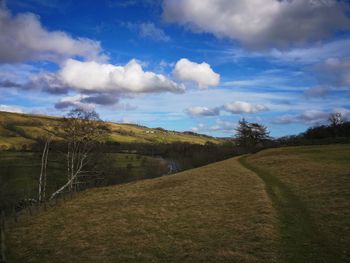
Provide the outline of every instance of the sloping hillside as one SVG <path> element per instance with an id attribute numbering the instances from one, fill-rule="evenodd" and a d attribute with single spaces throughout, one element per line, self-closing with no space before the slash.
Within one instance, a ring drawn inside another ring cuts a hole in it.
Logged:
<path id="1" fill-rule="evenodd" d="M 350 144 L 345 145 L 332 145 L 282 148 L 266 150 L 245 159 L 244 163 L 260 175 L 266 184 L 269 195 L 278 211 L 279 223 L 279 229 L 282 239 L 282 250 L 287 262 L 350 262 Z"/>
<path id="2" fill-rule="evenodd" d="M 22 219 L 10 233 L 8 246 L 14 262 L 216 262 L 277 262 L 276 242 L 278 238 L 274 228 L 276 219 L 273 207 L 264 189 L 263 181 L 253 173 L 241 166 L 235 158 L 200 168 L 165 177 L 117 186 L 90 190 L 83 192 L 76 198 L 51 209 L 34 217 Z"/>
<path id="3" fill-rule="evenodd" d="M 265 150 L 254 155 L 231 159 L 173 175 L 129 184 L 88 190 L 79 194 L 75 199 L 68 201 L 32 217 L 25 217 L 9 231 L 8 239 L 9 255 L 13 262 L 349 262 L 350 230 L 350 145 L 331 145 L 325 146 L 295 147 Z"/>
<path id="4" fill-rule="evenodd" d="M 22 114 L 4 112 L 0 112 L 0 149 L 6 149 L 11 148 L 18 149 L 22 149 L 30 148 L 33 143 L 40 137 L 49 134 L 60 125 L 62 119 L 54 117 Z M 222 140 L 202 135 L 198 135 L 165 130 L 158 128 L 155 129 L 131 124 L 124 124 L 108 123 L 111 130 L 108 140 L 114 142 L 124 142 L 131 143 L 135 142 L 150 143 L 160 143 L 183 142 L 187 142 L 195 144 L 204 144 L 207 142 L 218 143 Z"/>

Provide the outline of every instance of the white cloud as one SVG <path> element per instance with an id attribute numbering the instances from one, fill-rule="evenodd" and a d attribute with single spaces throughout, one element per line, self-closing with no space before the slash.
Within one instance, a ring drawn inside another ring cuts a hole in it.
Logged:
<path id="1" fill-rule="evenodd" d="M 148 38 L 158 41 L 163 41 L 165 42 L 170 41 L 170 37 L 166 35 L 164 31 L 160 28 L 156 27 L 153 23 L 147 22 L 149 23 L 141 23 L 139 26 L 139 32 L 141 37 Z"/>
<path id="2" fill-rule="evenodd" d="M 215 124 L 208 127 L 208 130 L 213 131 L 220 131 L 233 132 L 237 126 L 237 123 L 232 122 L 228 121 L 221 120 L 217 120 Z"/>
<path id="3" fill-rule="evenodd" d="M 197 83 L 200 88 L 206 88 L 209 86 L 217 86 L 220 81 L 220 75 L 214 72 L 210 66 L 210 65 L 204 62 L 199 64 L 199 63 L 192 62 L 185 58 L 181 58 L 176 64 L 173 73 L 175 77 L 183 81 L 192 81 Z"/>
<path id="4" fill-rule="evenodd" d="M 102 93 L 136 93 L 159 92 L 166 92 L 181 93 L 185 91 L 184 85 L 175 82 L 167 78 L 166 76 L 143 70 L 141 65 L 136 60 L 132 60 L 124 66 L 119 66 L 111 64 L 103 64 L 92 61 L 84 62 L 72 59 L 68 59 L 60 71 L 55 75 L 56 79 L 55 81 L 51 80 L 52 76 L 50 76 L 48 84 L 53 83 L 56 87 L 60 86 L 65 89 L 67 87 L 83 92 Z"/>
<path id="5" fill-rule="evenodd" d="M 275 0 L 248 0 L 242 1 L 222 0 L 218 1 L 208 0 L 164 0 L 163 7 L 163 17 L 170 22 L 176 22 L 186 26 L 196 32 L 208 32 L 220 37 L 227 37 L 231 39 L 239 41 L 248 47 L 259 48 L 273 47 L 282 48 L 288 47 L 292 44 L 321 40 L 340 30 L 350 28 L 350 20 L 346 13 L 349 11 L 349 5 L 344 1 L 322 0 L 324 1 L 306 0 L 294 0 L 290 1 L 284 0 L 279 1 Z"/>
<path id="6" fill-rule="evenodd" d="M 0 62 L 10 63 L 19 62 L 30 60 L 45 60 L 59 62 L 71 57 L 79 56 L 89 60 L 106 60 L 107 58 L 103 53 L 99 42 L 84 38 L 73 38 L 66 33 L 61 31 L 49 31 L 42 26 L 40 22 L 39 17 L 31 13 L 21 13 L 14 16 L 4 8 L 0 8 Z"/>
<path id="7" fill-rule="evenodd" d="M 24 113 L 24 112 L 20 107 L 11 105 L 5 105 L 1 104 L 0 107 L 0 111 L 10 112 L 17 113 Z"/>
<path id="8" fill-rule="evenodd" d="M 185 112 L 192 116 L 216 116 L 220 114 L 220 109 L 218 108 L 211 108 L 199 106 L 195 106 L 197 107 L 192 107 L 188 108 L 184 111 L 187 111 Z"/>
<path id="9" fill-rule="evenodd" d="M 196 125 L 196 126 L 192 128 L 192 131 L 197 132 L 220 132 L 232 134 L 237 126 L 237 123 L 223 120 L 218 119 L 214 124 L 206 124 L 200 123 Z"/>
<path id="10" fill-rule="evenodd" d="M 299 48 L 295 48 L 287 51 L 273 50 L 267 53 L 255 53 L 254 56 L 270 56 L 273 58 L 291 63 L 296 63 L 309 64 L 318 63 L 322 62 L 331 57 L 341 58 L 350 56 L 350 49 L 348 48 L 350 45 L 350 39 L 339 39 L 341 40 L 336 40 L 325 43 L 318 43 L 310 47 Z"/>
<path id="11" fill-rule="evenodd" d="M 195 117 L 204 116 L 216 116 L 220 114 L 220 110 L 224 110 L 231 113 L 235 114 L 250 113 L 255 113 L 269 110 L 270 109 L 266 106 L 259 104 L 254 105 L 247 102 L 239 101 L 234 101 L 236 102 L 232 102 L 224 104 L 223 106 L 210 108 L 203 106 L 190 107 L 185 110 L 185 112 L 191 116 L 197 116 Z"/>
<path id="12" fill-rule="evenodd" d="M 72 107 L 73 108 L 77 108 L 89 111 L 89 110 L 93 110 L 95 109 L 95 105 L 92 103 L 86 103 L 82 102 L 87 96 L 80 95 L 77 95 L 73 96 L 69 96 L 61 98 L 55 105 L 55 108 L 58 109 L 63 109 Z"/>
<path id="13" fill-rule="evenodd" d="M 345 108 L 334 108 L 333 110 L 329 112 L 320 110 L 307 110 L 299 114 L 293 115 L 285 115 L 276 119 L 273 123 L 282 124 L 301 123 L 314 125 L 318 125 L 327 123 L 329 117 L 332 112 L 336 112 L 340 113 L 347 119 L 349 119 L 350 115 L 350 110 L 349 110 Z"/>
<path id="14" fill-rule="evenodd" d="M 151 22 L 139 23 L 125 22 L 121 22 L 120 25 L 130 30 L 131 31 L 136 32 L 139 36 L 143 38 L 147 38 L 152 40 L 159 41 L 167 42 L 171 40 L 171 39 L 164 31 L 164 30 L 158 27 L 153 23 Z"/>
<path id="15" fill-rule="evenodd" d="M 343 59 L 335 58 L 328 58 L 323 64 L 318 67 L 321 73 L 319 76 L 321 79 L 332 84 L 336 86 L 343 86 L 350 87 L 350 59 L 348 58 Z"/>
<path id="16" fill-rule="evenodd" d="M 298 123 L 317 124 L 324 123 L 327 119 L 329 115 L 329 113 L 317 110 L 308 110 L 296 115 L 285 115 L 278 118 L 275 121 L 276 124 L 283 124 Z"/>
<path id="17" fill-rule="evenodd" d="M 270 110 L 266 106 L 259 104 L 254 105 L 247 102 L 241 101 L 237 101 L 233 102 L 227 103 L 224 105 L 224 109 L 229 112 L 234 114 L 251 113 L 255 113 Z"/>

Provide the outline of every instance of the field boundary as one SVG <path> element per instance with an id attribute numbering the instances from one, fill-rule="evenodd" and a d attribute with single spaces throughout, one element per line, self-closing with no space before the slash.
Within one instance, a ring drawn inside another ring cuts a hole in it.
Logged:
<path id="1" fill-rule="evenodd" d="M 253 165 L 247 160 L 250 155 L 245 155 L 237 159 L 246 168 L 257 174 L 265 183 L 265 188 L 269 197 L 272 202 L 273 206 L 276 210 L 279 223 L 277 227 L 280 234 L 280 257 L 283 262 L 332 262 L 338 257 L 337 253 L 331 250 L 326 238 L 321 234 L 317 228 L 317 226 L 304 203 L 293 192 L 290 188 L 278 179 L 278 178 L 267 171 Z M 319 261 L 321 257 L 324 261 Z"/>

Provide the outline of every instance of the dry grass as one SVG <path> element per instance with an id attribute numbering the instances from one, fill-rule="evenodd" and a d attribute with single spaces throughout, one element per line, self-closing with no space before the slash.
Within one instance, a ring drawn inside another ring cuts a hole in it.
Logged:
<path id="1" fill-rule="evenodd" d="M 0 146 L 2 145 L 7 148 L 11 147 L 19 149 L 21 148 L 23 144 L 19 139 L 14 140 L 10 137 L 22 138 L 30 146 L 33 142 L 29 143 L 28 140 L 35 140 L 42 136 L 50 134 L 50 130 L 55 130 L 61 123 L 62 119 L 46 116 L 41 116 L 20 114 L 16 113 L 0 112 Z M 152 129 L 140 126 L 128 124 L 124 124 L 108 123 L 111 130 L 108 140 L 116 142 L 133 143 L 133 142 L 144 143 L 161 143 L 184 142 L 188 142 L 194 144 L 205 144 L 206 142 L 210 142 L 218 144 L 222 142 L 222 140 L 208 137 L 191 135 L 178 132 L 173 132 L 164 130 Z M 12 124 L 22 132 L 20 133 L 5 129 L 5 124 Z"/>
<path id="2" fill-rule="evenodd" d="M 253 165 L 275 177 L 295 195 L 305 206 L 317 232 L 325 247 L 319 247 L 320 250 L 333 256 L 334 262 L 350 262 L 350 150 L 350 145 L 331 145 L 329 146 L 293 147 L 287 148 L 267 150 L 251 156 L 246 160 Z"/>
<path id="3" fill-rule="evenodd" d="M 241 166 L 235 158 L 170 176 L 112 187 L 89 190 L 80 194 L 74 199 L 51 209 L 48 212 L 24 219 L 13 228 L 9 235 L 9 246 L 13 262 L 274 262 L 278 261 L 276 247 L 278 236 L 275 231 L 276 217 L 270 201 L 265 191 L 263 182 L 253 173 Z"/>

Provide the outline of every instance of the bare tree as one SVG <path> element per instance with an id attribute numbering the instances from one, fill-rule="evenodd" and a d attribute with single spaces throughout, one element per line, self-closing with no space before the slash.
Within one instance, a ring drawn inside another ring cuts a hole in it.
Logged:
<path id="1" fill-rule="evenodd" d="M 75 109 L 70 111 L 66 118 L 64 118 L 62 128 L 62 137 L 67 141 L 67 153 L 66 157 L 67 163 L 67 182 L 51 195 L 50 199 L 52 199 L 59 194 L 68 189 L 72 192 L 78 181 L 79 177 L 86 173 L 85 169 L 91 160 L 91 155 L 92 155 L 96 145 L 102 142 L 106 135 L 108 128 L 100 119 L 98 115 L 95 111 L 85 111 L 81 109 Z"/>
<path id="2" fill-rule="evenodd" d="M 338 112 L 337 112 L 330 114 L 330 115 L 328 119 L 329 122 L 331 127 L 336 127 L 342 124 L 346 121 L 345 117 L 340 113 Z"/>
<path id="3" fill-rule="evenodd" d="M 39 178 L 38 200 L 39 204 L 40 203 L 45 200 L 46 196 L 46 192 L 47 174 L 47 167 L 48 157 L 50 146 L 50 144 L 52 140 L 52 136 L 50 137 L 48 137 L 44 138 L 45 144 L 44 142 L 44 147 L 41 160 L 41 170 Z"/>

